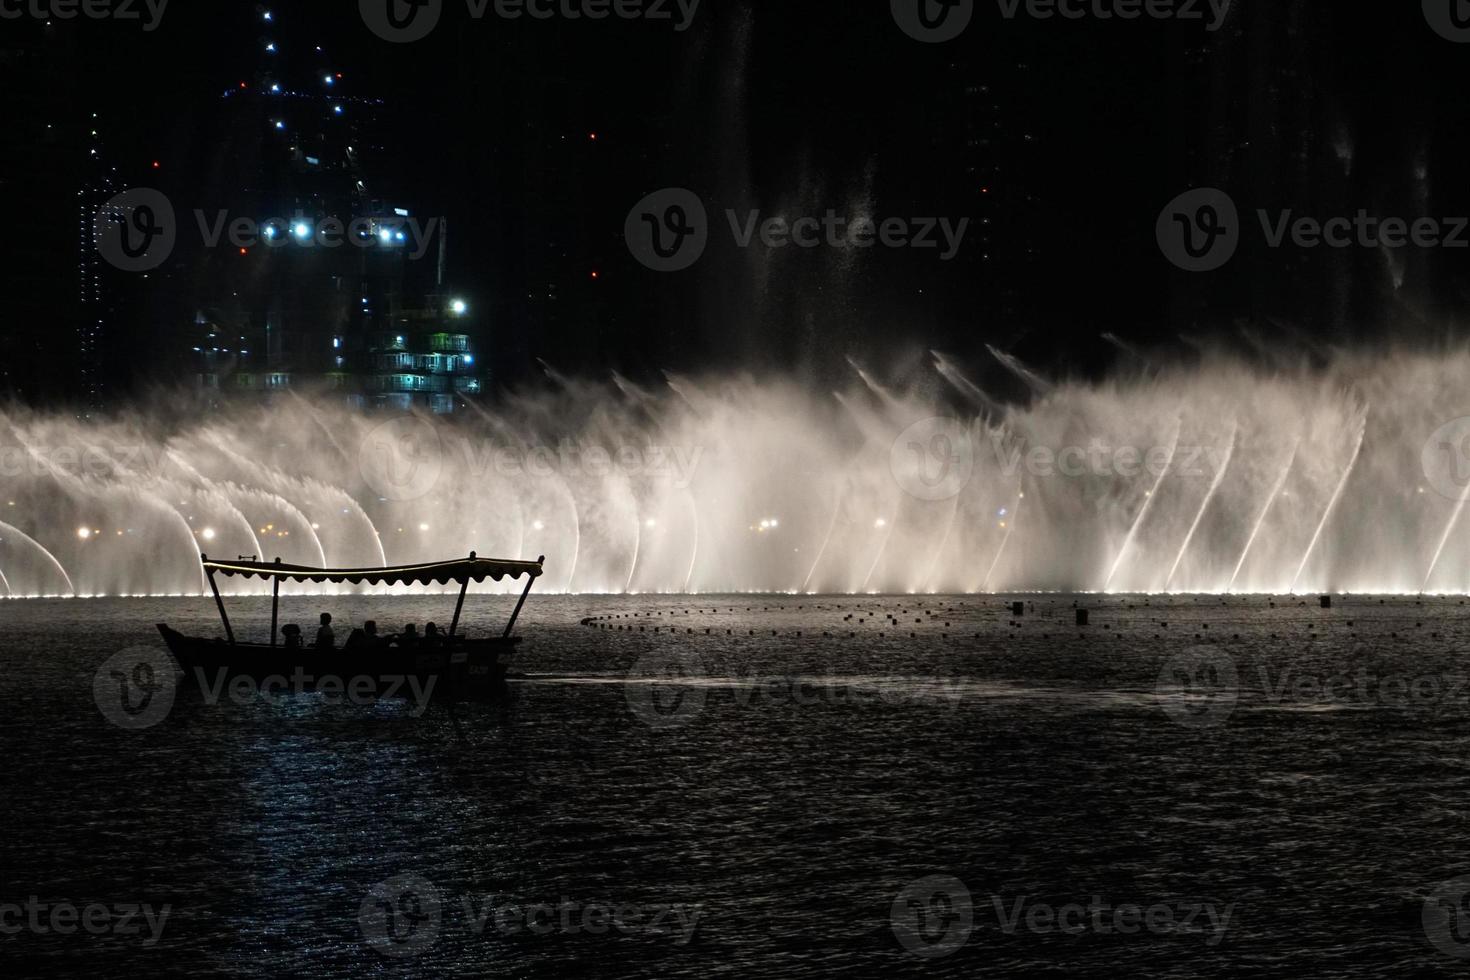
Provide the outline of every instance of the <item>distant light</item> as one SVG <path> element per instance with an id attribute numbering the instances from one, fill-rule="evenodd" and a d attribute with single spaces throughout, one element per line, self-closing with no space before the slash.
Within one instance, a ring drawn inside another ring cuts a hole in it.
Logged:
<path id="1" fill-rule="evenodd" d="M 886 519 L 880 517 L 875 520 L 874 525 L 875 528 L 881 528 L 886 527 L 887 523 Z"/>
<path id="2" fill-rule="evenodd" d="M 403 241 L 407 238 L 403 231 L 399 231 L 395 234 L 395 238 L 399 241 Z"/>
<path id="3" fill-rule="evenodd" d="M 405 341 L 403 336 L 398 336 L 394 338 L 397 345 L 403 345 Z"/>
<path id="4" fill-rule="evenodd" d="M 595 280 L 599 278 L 599 273 L 596 269 L 591 272 L 591 278 Z"/>
<path id="5" fill-rule="evenodd" d="M 645 527 L 651 528 L 655 527 L 657 523 L 655 519 L 650 518 L 645 521 Z"/>
<path id="6" fill-rule="evenodd" d="M 391 241 L 391 232 L 387 229 L 383 229 L 379 231 L 379 239 L 385 243 Z"/>
<path id="7" fill-rule="evenodd" d="M 590 132 L 589 135 L 589 140 L 594 141 L 598 140 L 598 136 L 596 132 Z"/>
<path id="8" fill-rule="evenodd" d="M 242 246 L 239 250 L 239 254 L 243 256 L 248 254 L 248 248 Z"/>
<path id="9" fill-rule="evenodd" d="M 303 222 L 295 224 L 293 231 L 298 238 L 306 238 L 311 234 L 311 230 L 310 226 Z"/>
<path id="10" fill-rule="evenodd" d="M 324 80 L 325 84 L 329 85 L 333 85 L 335 83 L 335 79 L 332 75 L 324 76 Z"/>
<path id="11" fill-rule="evenodd" d="M 154 160 L 152 164 L 153 169 L 161 169 L 161 161 Z"/>
<path id="12" fill-rule="evenodd" d="M 273 225 L 267 225 L 264 231 L 265 237 L 270 240 L 274 240 L 278 233 L 277 228 Z"/>
<path id="13" fill-rule="evenodd" d="M 211 528 L 205 528 L 201 533 L 202 538 L 207 541 L 211 541 L 216 537 L 216 532 Z"/>
<path id="14" fill-rule="evenodd" d="M 532 524 L 533 529 L 539 531 L 544 530 L 545 526 L 541 520 L 535 520 Z"/>
<path id="15" fill-rule="evenodd" d="M 274 124 L 274 128 L 279 131 L 285 130 L 286 126 L 284 121 L 277 120 Z"/>
<path id="16" fill-rule="evenodd" d="M 344 110 L 342 106 L 336 105 L 333 110 L 335 114 L 342 114 Z"/>
<path id="17" fill-rule="evenodd" d="M 263 20 L 268 22 L 273 20 L 273 15 L 271 11 L 265 11 L 263 14 Z"/>
<path id="18" fill-rule="evenodd" d="M 280 85 L 277 83 L 272 83 L 270 90 L 273 93 L 280 93 Z"/>
<path id="19" fill-rule="evenodd" d="M 425 532 L 430 530 L 430 525 L 426 523 L 419 523 L 419 530 Z"/>
<path id="20" fill-rule="evenodd" d="M 274 53 L 277 49 L 275 44 L 276 43 L 272 42 L 267 44 L 265 49 L 267 52 Z"/>
<path id="21" fill-rule="evenodd" d="M 473 355 L 465 354 L 462 358 L 463 363 L 467 365 L 471 365 L 474 363 L 474 359 Z"/>
<path id="22" fill-rule="evenodd" d="M 86 527 L 80 527 L 77 531 L 77 535 L 80 539 L 85 540 L 89 539 L 92 535 L 91 529 Z"/>
<path id="23" fill-rule="evenodd" d="M 467 309 L 467 303 L 461 299 L 455 299 L 451 305 L 451 310 L 457 315 L 462 315 L 466 313 Z"/>

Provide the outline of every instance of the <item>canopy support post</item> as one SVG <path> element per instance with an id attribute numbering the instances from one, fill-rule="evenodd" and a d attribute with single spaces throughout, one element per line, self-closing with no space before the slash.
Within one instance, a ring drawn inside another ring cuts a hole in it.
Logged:
<path id="1" fill-rule="evenodd" d="M 221 617 L 230 646 L 234 646 L 236 642 L 228 616 L 216 583 L 213 571 L 206 565 L 206 574 Z M 201 553 L 201 560 L 207 563 L 207 556 Z"/>
<path id="2" fill-rule="evenodd" d="M 458 599 L 449 630 L 448 635 L 451 639 L 455 637 L 457 632 L 457 627 L 461 614 L 465 599 L 469 581 L 468 576 L 462 583 L 462 587 Z"/>
<path id="3" fill-rule="evenodd" d="M 278 610 L 279 600 L 279 587 L 280 579 L 276 576 L 273 580 L 273 597 L 271 631 L 271 648 L 277 647 Z M 276 566 L 281 564 L 281 560 L 278 556 L 275 561 Z"/>
<path id="4" fill-rule="evenodd" d="M 526 599 L 536 579 L 536 576 L 528 574 L 527 584 L 522 592 L 503 633 L 503 638 L 509 638 Z M 538 564 L 544 564 L 544 555 L 538 558 Z"/>

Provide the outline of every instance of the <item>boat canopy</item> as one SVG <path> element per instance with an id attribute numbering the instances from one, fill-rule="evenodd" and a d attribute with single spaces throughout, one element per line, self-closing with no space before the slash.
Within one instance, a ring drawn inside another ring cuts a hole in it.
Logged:
<path id="1" fill-rule="evenodd" d="M 362 584 L 415 584 L 419 585 L 478 582 L 488 577 L 498 582 L 508 576 L 515 580 L 524 575 L 533 580 L 543 572 L 543 559 L 536 561 L 514 561 L 476 558 L 472 552 L 470 558 L 378 568 L 327 569 L 273 562 L 247 561 L 212 561 L 201 555 L 205 572 L 231 576 L 256 577 L 281 580 Z"/>

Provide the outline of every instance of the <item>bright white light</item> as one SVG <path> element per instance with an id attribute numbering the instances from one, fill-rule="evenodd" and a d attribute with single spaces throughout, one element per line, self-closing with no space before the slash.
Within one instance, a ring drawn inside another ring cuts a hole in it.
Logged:
<path id="1" fill-rule="evenodd" d="M 425 532 L 430 530 L 430 525 L 426 523 L 419 523 L 419 530 Z"/>
<path id="2" fill-rule="evenodd" d="M 462 358 L 463 363 L 467 365 L 471 365 L 474 363 L 474 359 L 473 355 L 465 354 Z"/>
<path id="3" fill-rule="evenodd" d="M 325 75 L 324 80 L 325 84 L 330 85 L 334 84 L 335 80 L 332 75 Z"/>
<path id="4" fill-rule="evenodd" d="M 275 122 L 275 129 L 279 131 L 285 130 L 286 126 L 284 122 L 279 120 Z"/>
<path id="5" fill-rule="evenodd" d="M 266 51 L 273 53 L 277 50 L 275 43 L 271 42 L 266 45 Z"/>
<path id="6" fill-rule="evenodd" d="M 270 240 L 274 240 L 278 233 L 276 227 L 272 225 L 267 225 L 264 231 L 265 237 Z"/>
<path id="7" fill-rule="evenodd" d="M 467 310 L 467 303 L 461 299 L 455 299 L 451 305 L 452 311 L 457 315 L 463 315 Z"/>
<path id="8" fill-rule="evenodd" d="M 405 241 L 406 237 L 405 233 L 399 230 L 394 237 L 399 241 Z"/>
<path id="9" fill-rule="evenodd" d="M 299 238 L 306 238 L 311 234 L 311 230 L 310 226 L 303 222 L 299 222 L 294 227 L 294 233 Z"/>
<path id="10" fill-rule="evenodd" d="M 85 540 L 89 539 L 92 535 L 91 529 L 86 527 L 80 527 L 77 531 L 77 535 L 80 539 Z"/>
<path id="11" fill-rule="evenodd" d="M 204 528 L 201 533 L 202 538 L 207 541 L 211 541 L 216 537 L 216 532 L 211 528 Z"/>
<path id="12" fill-rule="evenodd" d="M 268 22 L 273 20 L 273 15 L 271 11 L 265 11 L 263 14 L 263 20 Z"/>
<path id="13" fill-rule="evenodd" d="M 645 521 L 645 526 L 649 528 L 655 528 L 657 523 L 655 519 L 650 518 Z"/>
<path id="14" fill-rule="evenodd" d="M 533 529 L 539 531 L 544 530 L 545 526 L 541 520 L 535 520 L 532 524 Z"/>
<path id="15" fill-rule="evenodd" d="M 881 529 L 887 525 L 886 519 L 880 517 L 876 519 L 874 523 L 874 527 Z"/>
<path id="16" fill-rule="evenodd" d="M 383 229 L 379 231 L 379 236 L 380 240 L 386 243 L 391 241 L 391 232 L 387 229 Z"/>
<path id="17" fill-rule="evenodd" d="M 335 114 L 342 114 L 344 110 L 342 106 L 336 105 L 333 110 Z"/>

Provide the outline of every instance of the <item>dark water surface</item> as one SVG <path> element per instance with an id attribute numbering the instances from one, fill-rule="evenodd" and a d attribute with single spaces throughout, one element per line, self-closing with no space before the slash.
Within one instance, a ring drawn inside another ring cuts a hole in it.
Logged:
<path id="1" fill-rule="evenodd" d="M 132 645 L 157 646 L 154 622 L 215 634 L 213 603 L 198 598 L 0 601 L 3 840 L 0 867 L 0 975 L 567 977 L 1430 975 L 1461 973 L 1470 950 L 1457 877 L 1470 874 L 1470 610 L 1457 599 L 1339 598 L 1329 611 L 1295 598 L 1084 598 L 1092 624 L 1075 627 L 1071 598 L 1041 597 L 1017 620 L 998 597 L 533 597 L 522 622 L 521 678 L 494 704 L 334 703 L 315 693 L 209 700 L 184 688 L 158 724 L 128 731 L 105 718 L 93 679 L 106 659 Z M 452 599 L 284 599 L 285 620 L 308 624 L 326 607 L 345 625 L 372 614 L 387 626 L 449 617 Z M 234 600 L 238 633 L 265 636 L 269 601 Z M 50 918 L 55 907 L 94 908 L 94 929 L 59 935 Z M 470 599 L 472 632 L 504 617 L 507 599 Z M 160 926 L 123 921 L 128 906 L 148 906 Z"/>

